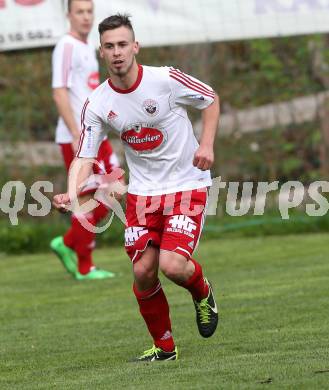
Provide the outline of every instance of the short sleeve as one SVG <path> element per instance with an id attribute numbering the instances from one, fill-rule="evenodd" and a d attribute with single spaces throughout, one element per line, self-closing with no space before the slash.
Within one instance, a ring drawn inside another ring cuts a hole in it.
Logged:
<path id="1" fill-rule="evenodd" d="M 63 87 L 70 88 L 72 85 L 72 65 L 73 51 L 74 47 L 72 43 L 68 42 L 59 42 L 56 46 L 53 52 L 52 59 L 52 88 L 59 88 Z"/>
<path id="2" fill-rule="evenodd" d="M 81 122 L 82 130 L 81 132 L 78 150 L 76 156 L 78 157 L 93 158 L 97 157 L 99 148 L 101 143 L 105 136 L 105 132 L 102 120 L 92 109 L 89 100 L 87 99 L 82 110 L 81 117 Z"/>
<path id="3" fill-rule="evenodd" d="M 170 86 L 173 93 L 173 97 L 176 104 L 180 104 L 185 105 L 192 106 L 198 109 L 203 109 L 209 106 L 214 100 L 215 94 L 212 88 L 206 84 L 195 78 L 191 76 L 186 74 L 179 70 L 171 67 L 169 71 Z"/>

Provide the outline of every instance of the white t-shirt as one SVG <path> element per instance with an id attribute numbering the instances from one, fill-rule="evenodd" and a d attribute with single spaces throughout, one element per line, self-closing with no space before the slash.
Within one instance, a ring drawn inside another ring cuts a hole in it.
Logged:
<path id="1" fill-rule="evenodd" d="M 77 155 L 81 157 L 95 157 L 101 141 L 108 130 L 112 130 L 118 133 L 124 146 L 129 172 L 129 182 L 128 193 L 140 195 L 158 195 L 200 188 L 211 185 L 210 171 L 203 171 L 193 166 L 194 154 L 199 145 L 194 135 L 191 123 L 187 115 L 186 104 L 202 110 L 207 107 L 214 101 L 214 93 L 211 87 L 188 75 L 176 69 L 167 67 L 159 67 L 139 66 L 139 74 L 135 83 L 130 89 L 121 90 L 113 86 L 110 80 L 105 81 L 91 94 L 84 106 L 82 113 L 83 130 Z"/>
<path id="2" fill-rule="evenodd" d="M 71 106 L 73 111 L 74 116 L 79 128 L 81 121 L 81 112 L 84 102 L 93 90 L 99 86 L 99 71 L 98 64 L 94 47 L 89 44 L 77 39 L 71 35 L 67 34 L 62 37 L 56 45 L 52 57 L 52 88 L 59 88 L 64 87 L 68 88 Z M 71 133 L 65 124 L 60 116 L 56 130 L 56 143 L 72 143 L 72 138 Z"/>

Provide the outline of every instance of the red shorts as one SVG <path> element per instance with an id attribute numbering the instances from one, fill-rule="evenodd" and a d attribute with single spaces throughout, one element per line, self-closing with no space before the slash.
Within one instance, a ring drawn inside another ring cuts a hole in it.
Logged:
<path id="1" fill-rule="evenodd" d="M 119 163 L 116 155 L 113 151 L 112 147 L 109 141 L 105 138 L 100 145 L 98 154 L 96 159 L 100 165 L 94 163 L 93 170 L 95 174 L 101 174 L 112 173 L 113 169 L 119 166 Z M 66 144 L 59 144 L 61 148 L 62 155 L 64 160 L 67 171 L 68 171 L 72 162 L 75 156 L 73 148 L 71 142 Z"/>
<path id="2" fill-rule="evenodd" d="M 206 212 L 207 194 L 207 188 L 187 191 L 164 195 L 154 196 L 144 196 L 129 194 L 127 196 L 127 203 L 126 214 L 127 224 L 125 232 L 125 245 L 126 251 L 132 261 L 138 261 L 144 251 L 148 245 L 152 245 L 168 251 L 173 251 L 178 253 L 189 259 L 192 255 L 198 244 L 202 230 Z"/>
<path id="3" fill-rule="evenodd" d="M 99 149 L 98 154 L 96 159 L 98 163 L 93 165 L 93 170 L 94 174 L 98 175 L 102 175 L 109 174 L 117 168 L 119 167 L 119 162 L 117 157 L 112 148 L 110 143 L 107 139 L 102 141 Z M 74 158 L 74 151 L 71 143 L 67 144 L 59 144 L 61 148 L 62 155 L 64 160 L 67 171 L 68 171 L 72 162 Z M 98 187 L 100 183 L 96 179 L 89 182 L 81 195 L 84 195 L 90 193 L 94 193 Z"/>

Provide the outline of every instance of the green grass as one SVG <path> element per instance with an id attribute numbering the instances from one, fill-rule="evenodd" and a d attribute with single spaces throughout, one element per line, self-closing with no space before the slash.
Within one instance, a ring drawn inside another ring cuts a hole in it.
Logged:
<path id="1" fill-rule="evenodd" d="M 139 313 L 131 288 L 131 265 L 122 249 L 103 249 L 96 252 L 97 263 L 120 274 L 117 278 L 105 281 L 75 282 L 67 276 L 55 257 L 51 253 L 0 258 L 0 389 L 7 389 L 242 389 L 260 389 L 266 386 L 277 389 L 329 389 L 329 360 L 328 303 L 329 285 L 328 234 L 316 234 L 284 237 L 248 238 L 202 242 L 196 257 L 203 263 L 207 276 L 212 280 L 221 310 L 221 324 L 216 334 L 207 340 L 198 336 L 191 299 L 186 291 L 165 280 L 163 284 L 170 303 L 174 335 L 180 351 L 180 360 L 176 362 L 140 364 L 126 362 L 152 345 Z"/>

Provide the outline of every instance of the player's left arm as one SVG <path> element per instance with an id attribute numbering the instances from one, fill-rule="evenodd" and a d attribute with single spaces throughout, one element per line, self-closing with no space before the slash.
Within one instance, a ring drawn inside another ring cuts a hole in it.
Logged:
<path id="1" fill-rule="evenodd" d="M 200 144 L 193 157 L 193 165 L 202 170 L 206 170 L 210 169 L 214 161 L 214 142 L 218 126 L 220 109 L 219 104 L 219 97 L 210 86 L 195 78 L 177 69 L 171 67 L 169 68 L 165 68 L 169 76 L 169 83 L 174 104 L 186 106 L 191 106 L 202 111 L 202 131 L 200 140 Z"/>
<path id="2" fill-rule="evenodd" d="M 193 164 L 195 166 L 201 170 L 205 171 L 211 168 L 214 162 L 214 143 L 218 126 L 220 113 L 220 105 L 219 98 L 217 94 L 215 94 L 213 102 L 207 107 L 202 110 L 202 131 L 200 139 L 200 144 L 194 155 Z"/>

